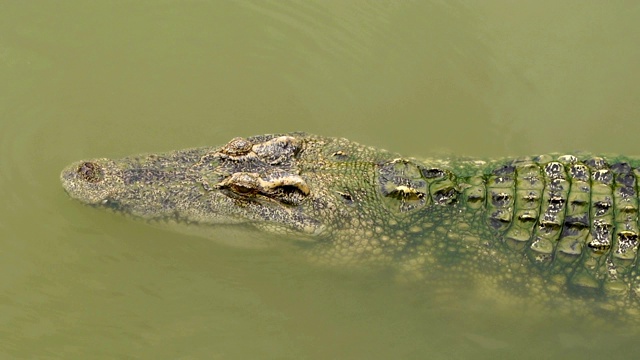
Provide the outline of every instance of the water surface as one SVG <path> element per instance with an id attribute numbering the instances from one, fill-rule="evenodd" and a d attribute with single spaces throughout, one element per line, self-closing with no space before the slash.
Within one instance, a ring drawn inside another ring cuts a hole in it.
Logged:
<path id="1" fill-rule="evenodd" d="M 59 171 L 70 161 L 224 143 L 235 136 L 299 130 L 331 136 L 342 136 L 416 157 L 442 153 L 489 157 L 581 150 L 639 155 L 637 136 L 640 131 L 640 7 L 632 3 L 480 2 L 273 2 L 69 1 L 61 2 L 13 2 L 0 5 L 0 195 L 0 353 L 1 358 L 87 359 L 138 358 L 427 358 L 436 359 L 516 357 L 537 358 L 631 357 L 640 347 L 629 329 L 596 324 L 524 311 L 500 312 L 459 290 L 447 292 L 395 283 L 392 275 L 313 267 L 283 249 L 254 250 L 230 248 L 210 240 L 159 230 L 68 201 L 58 182 Z M 268 237 L 252 231 L 224 232 L 219 237 Z"/>

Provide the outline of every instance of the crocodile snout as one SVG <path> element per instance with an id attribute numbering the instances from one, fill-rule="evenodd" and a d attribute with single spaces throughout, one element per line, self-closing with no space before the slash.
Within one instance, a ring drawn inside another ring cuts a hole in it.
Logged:
<path id="1" fill-rule="evenodd" d="M 94 160 L 77 162 L 70 165 L 63 170 L 60 175 L 60 179 L 63 187 L 69 196 L 86 204 L 93 205 L 101 204 L 113 194 L 114 190 L 114 185 L 119 181 L 120 177 L 113 170 L 113 165 L 111 160 L 105 159 L 96 159 Z"/>

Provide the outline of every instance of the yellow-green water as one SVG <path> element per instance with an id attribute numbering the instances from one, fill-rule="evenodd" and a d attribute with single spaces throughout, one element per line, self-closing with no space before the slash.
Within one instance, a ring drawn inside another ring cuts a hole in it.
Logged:
<path id="1" fill-rule="evenodd" d="M 487 157 L 579 150 L 640 155 L 640 7 L 636 2 L 565 1 L 413 2 L 343 1 L 257 2 L 155 1 L 0 1 L 0 314 L 0 359 L 60 359 L 417 358 L 446 359 L 636 357 L 640 346 L 630 329 L 584 324 L 577 320 L 520 312 L 503 313 L 479 305 L 462 290 L 449 293 L 394 283 L 390 276 L 316 267 L 294 259 L 294 255 L 278 249 L 256 250 L 228 248 L 214 241 L 162 231 L 68 201 L 57 180 L 60 169 L 74 160 L 224 143 L 232 137 L 297 130 L 347 138 L 414 156 L 448 153 Z M 224 231 L 219 236 L 256 237 L 261 233 Z"/>

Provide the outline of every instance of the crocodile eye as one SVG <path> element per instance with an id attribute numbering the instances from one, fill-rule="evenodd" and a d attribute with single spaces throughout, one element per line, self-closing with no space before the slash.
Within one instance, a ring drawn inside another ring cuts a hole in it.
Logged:
<path id="1" fill-rule="evenodd" d="M 234 173 L 234 174 L 220 183 L 215 187 L 222 189 L 226 189 L 236 194 L 244 196 L 252 196 L 256 194 L 260 191 L 260 180 L 257 174 L 249 173 Z"/>
<path id="2" fill-rule="evenodd" d="M 248 154 L 251 150 L 253 145 L 249 140 L 239 137 L 233 139 L 221 149 L 221 152 L 228 155 L 235 156 L 239 156 Z"/>
<path id="3" fill-rule="evenodd" d="M 230 186 L 231 190 L 237 193 L 245 195 L 246 195 L 256 191 L 254 190 L 256 189 L 249 187 L 239 184 L 231 184 Z"/>
<path id="4" fill-rule="evenodd" d="M 103 178 L 103 173 L 102 168 L 98 165 L 94 163 L 90 162 L 83 162 L 78 168 L 77 172 L 80 177 L 84 180 L 90 183 L 95 183 L 100 182 Z"/>

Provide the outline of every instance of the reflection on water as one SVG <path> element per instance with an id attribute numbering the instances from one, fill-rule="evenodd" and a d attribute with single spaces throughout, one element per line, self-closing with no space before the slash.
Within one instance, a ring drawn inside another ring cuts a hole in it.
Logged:
<path id="1" fill-rule="evenodd" d="M 634 5 L 583 4 L 579 9 L 569 5 L 444 3 L 317 2 L 165 3 L 141 1 L 129 5 L 105 2 L 50 4 L 17 3 L 2 6 L 0 21 L 0 189 L 3 205 L 0 220 L 0 352 L 3 358 L 300 358 L 424 357 L 449 358 L 629 356 L 639 349 L 632 330 L 570 319 L 514 310 L 505 312 L 458 289 L 433 289 L 426 286 L 397 284 L 392 275 L 312 267 L 284 249 L 249 250 L 224 247 L 199 238 L 164 232 L 71 203 L 59 186 L 58 173 L 65 164 L 78 159 L 217 144 L 236 136 L 296 130 L 348 138 L 418 157 L 445 151 L 481 157 L 577 150 L 640 154 L 636 144 L 640 74 L 635 64 L 640 63 L 639 14 Z M 263 235 L 244 231 L 246 238 Z"/>

